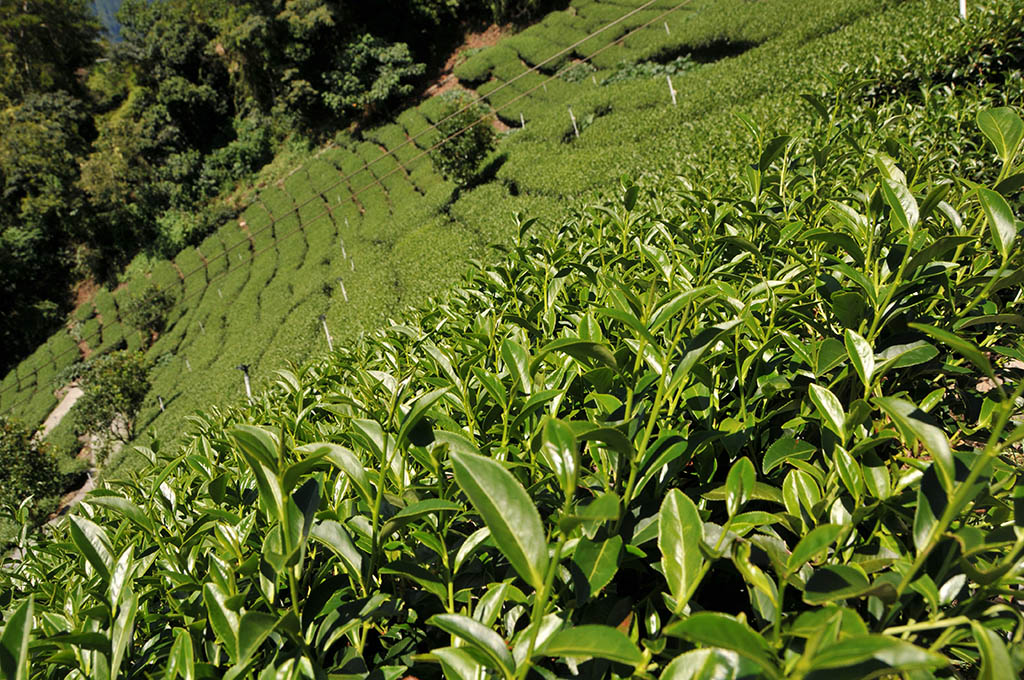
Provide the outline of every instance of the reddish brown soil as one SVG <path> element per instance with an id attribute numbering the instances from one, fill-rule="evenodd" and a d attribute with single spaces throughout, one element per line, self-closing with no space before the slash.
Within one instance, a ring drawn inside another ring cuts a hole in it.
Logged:
<path id="1" fill-rule="evenodd" d="M 501 26 L 493 24 L 481 32 L 467 34 L 462 45 L 455 49 L 446 61 L 438 79 L 425 90 L 424 97 L 428 98 L 459 87 L 458 80 L 453 73 L 454 68 L 462 59 L 463 51 L 493 46 L 513 30 L 511 26 Z"/>
<path id="2" fill-rule="evenodd" d="M 74 310 L 77 311 L 79 307 L 86 303 L 91 302 L 100 287 L 92 278 L 88 278 L 78 284 L 74 291 Z"/>

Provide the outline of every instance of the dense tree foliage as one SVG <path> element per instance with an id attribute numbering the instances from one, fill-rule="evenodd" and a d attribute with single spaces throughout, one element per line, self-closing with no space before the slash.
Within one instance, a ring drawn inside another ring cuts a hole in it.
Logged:
<path id="1" fill-rule="evenodd" d="M 84 0 L 30 0 L 0 4 L 0 206 L 0 340 L 9 349 L 0 360 L 4 372 L 58 325 L 71 303 L 71 286 L 89 276 L 110 281 L 137 252 L 171 256 L 185 245 L 196 244 L 230 212 L 214 198 L 268 161 L 276 145 L 289 136 L 320 138 L 339 128 L 390 114 L 421 85 L 430 65 L 440 64 L 468 22 L 522 18 L 545 4 L 534 0 L 495 3 L 478 0 L 389 0 L 370 4 L 333 0 L 163 0 L 125 0 L 117 14 L 121 40 L 102 42 L 98 23 Z"/>
<path id="2" fill-rule="evenodd" d="M 473 103 L 473 99 L 466 93 L 451 92 L 447 105 L 438 124 L 439 135 L 446 141 L 431 152 L 431 159 L 438 171 L 461 186 L 469 184 L 477 174 L 481 164 L 488 153 L 494 149 L 496 141 L 496 133 L 489 119 L 494 119 L 485 105 Z M 476 124 L 484 118 L 484 124 Z"/>
<path id="3" fill-rule="evenodd" d="M 48 446 L 33 438 L 30 431 L 19 423 L 0 417 L 0 507 L 15 506 L 31 495 L 36 501 L 50 500 L 62 490 L 62 481 L 57 460 Z M 36 503 L 35 512 L 45 512 L 52 503 Z"/>
<path id="4" fill-rule="evenodd" d="M 148 378 L 149 364 L 142 353 L 120 350 L 94 360 L 80 378 L 80 385 L 84 393 L 77 404 L 74 413 L 76 425 L 80 432 L 90 434 L 102 448 L 113 439 L 130 442 L 134 435 L 134 419 L 149 389 L 150 384 Z"/>

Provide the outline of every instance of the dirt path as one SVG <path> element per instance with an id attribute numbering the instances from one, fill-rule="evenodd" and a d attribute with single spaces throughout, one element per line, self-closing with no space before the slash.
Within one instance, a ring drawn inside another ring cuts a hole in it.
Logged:
<path id="1" fill-rule="evenodd" d="M 48 416 L 42 425 L 40 432 L 40 438 L 45 437 L 57 426 L 83 394 L 82 390 L 76 386 L 71 386 L 57 406 Z"/>

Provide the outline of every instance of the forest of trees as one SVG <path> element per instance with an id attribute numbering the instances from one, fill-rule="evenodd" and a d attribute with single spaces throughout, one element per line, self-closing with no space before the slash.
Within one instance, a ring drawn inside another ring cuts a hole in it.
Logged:
<path id="1" fill-rule="evenodd" d="M 342 0 L 125 0 L 117 14 L 121 41 L 108 40 L 88 0 L 28 0 L 0 3 L 0 345 L 0 370 L 7 370 L 61 324 L 72 302 L 73 286 L 84 280 L 111 281 L 138 252 L 164 257 L 201 238 L 231 210 L 213 198 L 267 162 L 283 139 L 316 142 L 343 127 L 387 116 L 418 91 L 471 24 L 521 20 L 556 3 L 539 0 L 381 0 L 373 3 Z"/>

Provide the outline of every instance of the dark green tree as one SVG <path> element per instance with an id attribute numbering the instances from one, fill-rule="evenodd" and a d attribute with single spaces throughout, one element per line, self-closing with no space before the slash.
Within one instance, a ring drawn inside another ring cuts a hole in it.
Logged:
<path id="1" fill-rule="evenodd" d="M 88 66 L 100 53 L 98 23 L 85 0 L 6 0 L 0 3 L 0 108 L 19 102 L 30 93 L 60 90 L 75 91 L 79 89 L 78 69 Z"/>
<path id="2" fill-rule="evenodd" d="M 496 135 L 493 125 L 493 117 L 486 106 L 474 100 L 467 92 L 453 92 L 448 95 L 448 103 L 442 114 L 442 121 L 437 125 L 441 139 L 450 138 L 430 153 L 430 157 L 438 171 L 461 186 L 467 185 L 479 172 L 481 163 L 494 148 L 496 143 Z"/>
<path id="3" fill-rule="evenodd" d="M 413 87 L 410 81 L 424 73 L 425 66 L 414 61 L 407 45 L 403 43 L 391 43 L 369 34 L 363 34 L 347 46 L 342 57 L 343 68 L 332 70 L 326 77 L 330 89 L 322 95 L 327 106 L 340 117 L 345 118 L 355 114 L 366 117 L 387 109 L 388 105 L 396 100 L 409 95 Z"/>
<path id="4" fill-rule="evenodd" d="M 78 158 L 87 147 L 83 130 L 88 127 L 88 118 L 80 102 L 64 92 L 30 93 L 21 103 L 0 112 L 0 276 L 0 342 L 5 349 L 0 360 L 0 369 L 6 369 L 19 357 L 31 351 L 59 323 L 60 311 L 66 307 L 69 287 L 67 260 L 70 242 L 86 237 L 82 198 L 75 185 L 79 174 Z"/>
<path id="5" fill-rule="evenodd" d="M 58 463 L 49 446 L 32 437 L 31 433 L 20 423 L 0 417 L 0 506 L 15 506 L 31 495 L 35 499 L 34 514 L 47 513 L 53 504 L 54 496 L 62 491 L 63 482 Z"/>
<path id="6" fill-rule="evenodd" d="M 144 334 L 147 341 L 163 330 L 167 315 L 174 303 L 174 298 L 168 292 L 153 284 L 148 284 L 136 293 L 130 295 L 125 303 L 119 307 L 120 316 L 124 321 Z"/>
<path id="7" fill-rule="evenodd" d="M 143 353 L 121 350 L 96 358 L 84 372 L 80 380 L 80 386 L 84 393 L 77 403 L 73 411 L 77 430 L 94 436 L 103 444 L 115 439 L 128 443 L 134 436 L 135 418 L 150 387 L 149 374 L 150 365 Z"/>

